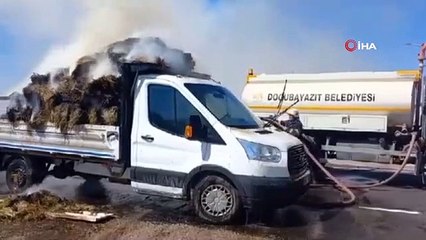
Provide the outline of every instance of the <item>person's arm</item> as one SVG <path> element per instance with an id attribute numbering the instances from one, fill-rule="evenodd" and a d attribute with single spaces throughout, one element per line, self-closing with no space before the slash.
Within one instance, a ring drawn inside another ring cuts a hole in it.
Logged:
<path id="1" fill-rule="evenodd" d="M 299 138 L 299 137 L 301 133 L 301 131 L 297 128 L 289 128 L 287 132 L 292 135 L 298 138 Z"/>
<path id="2" fill-rule="evenodd" d="M 280 122 L 280 126 L 281 125 L 284 127 L 288 126 L 287 125 L 287 123 L 288 121 L 281 120 Z"/>

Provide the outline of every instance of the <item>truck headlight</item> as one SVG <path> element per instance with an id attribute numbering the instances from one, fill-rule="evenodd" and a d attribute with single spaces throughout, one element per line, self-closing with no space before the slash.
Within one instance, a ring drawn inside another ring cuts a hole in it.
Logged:
<path id="1" fill-rule="evenodd" d="M 273 162 L 278 163 L 281 159 L 281 151 L 277 148 L 272 146 L 260 144 L 260 143 L 251 142 L 246 140 L 238 139 L 238 140 L 243 147 L 249 159 L 252 160 L 262 161 L 269 162 Z"/>

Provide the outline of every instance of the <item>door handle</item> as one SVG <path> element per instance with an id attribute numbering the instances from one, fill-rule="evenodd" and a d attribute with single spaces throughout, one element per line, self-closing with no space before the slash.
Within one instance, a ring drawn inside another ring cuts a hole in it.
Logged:
<path id="1" fill-rule="evenodd" d="M 154 141 L 154 137 L 153 137 L 149 135 L 142 135 L 141 138 L 146 141 L 149 142 L 150 142 Z"/>

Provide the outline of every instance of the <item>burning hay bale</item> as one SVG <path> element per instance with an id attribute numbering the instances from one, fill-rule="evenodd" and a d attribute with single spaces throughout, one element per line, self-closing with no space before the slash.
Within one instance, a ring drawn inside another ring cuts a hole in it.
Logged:
<path id="1" fill-rule="evenodd" d="M 91 104 L 95 104 L 93 100 L 97 100 L 98 103 L 102 105 L 102 107 L 110 107 L 118 104 L 120 91 L 119 78 L 112 75 L 107 75 L 94 80 L 89 83 L 86 90 L 85 94 L 86 100 L 91 98 Z"/>
<path id="2" fill-rule="evenodd" d="M 96 56 L 84 56 L 77 61 L 77 63 L 76 67 L 71 74 L 72 79 L 74 79 L 81 82 L 82 81 L 87 81 L 87 80 L 90 76 L 91 67 L 92 69 L 96 64 L 97 63 Z"/>
<path id="3" fill-rule="evenodd" d="M 88 119 L 89 124 L 102 124 L 102 114 L 101 109 L 97 108 L 92 108 L 89 110 Z"/>
<path id="4" fill-rule="evenodd" d="M 120 91 L 119 78 L 112 75 L 108 75 L 94 80 L 88 84 L 85 93 L 83 100 L 81 105 L 84 111 L 88 112 L 88 122 L 91 124 L 97 124 L 118 125 L 118 107 L 120 103 Z"/>
<path id="5" fill-rule="evenodd" d="M 75 125 L 83 123 L 83 114 L 80 105 L 80 103 L 83 97 L 86 86 L 86 82 L 82 79 L 76 80 L 69 76 L 62 79 L 58 84 L 55 94 L 52 97 L 51 103 L 50 118 L 50 122 L 51 122 L 64 133 L 73 128 Z"/>
<path id="6" fill-rule="evenodd" d="M 50 121 L 57 127 L 60 128 L 62 132 L 66 132 L 71 129 L 76 125 L 85 123 L 102 125 L 103 124 L 118 124 L 119 89 L 119 81 L 117 77 L 110 75 L 91 81 L 89 84 L 82 79 L 77 81 L 71 77 L 66 77 L 63 81 L 59 83 L 58 87 L 52 101 L 53 108 Z"/>
<path id="7" fill-rule="evenodd" d="M 32 112 L 31 116 L 28 122 L 29 126 L 33 128 L 39 128 L 47 124 L 50 118 L 51 100 L 54 94 L 54 90 L 50 87 L 49 83 L 50 75 L 41 75 L 35 74 L 31 77 L 32 83 L 23 89 L 23 94 L 30 104 Z"/>
<path id="8" fill-rule="evenodd" d="M 67 68 L 61 69 L 45 74 L 32 74 L 31 83 L 23 89 L 23 95 L 16 94 L 13 98 L 7 112 L 7 117 L 10 122 L 25 121 L 31 129 L 40 128 L 51 122 L 64 133 L 79 124 L 118 125 L 121 89 L 120 84 L 121 78 L 115 75 L 120 62 L 134 62 L 153 63 L 168 67 L 174 72 L 182 74 L 194 70 L 195 64 L 192 55 L 177 49 L 169 48 L 160 38 L 150 37 L 146 38 L 130 38 L 115 42 L 105 47 L 102 51 L 82 57 L 77 61 L 76 66 L 70 74 Z M 100 71 L 102 76 L 94 80 L 92 76 L 99 76 Z M 103 69 L 107 66 L 112 69 Z M 106 58 L 108 63 L 104 66 Z"/>
<path id="9" fill-rule="evenodd" d="M 54 93 L 53 89 L 49 85 L 50 74 L 44 75 L 36 74 L 31 75 L 31 83 L 23 89 L 23 94 L 21 95 L 17 93 L 11 97 L 11 103 L 7 110 L 7 113 L 9 121 L 13 122 L 21 120 L 27 123 L 33 127 L 38 128 L 44 125 L 49 121 L 50 115 L 50 101 Z"/>
<path id="10" fill-rule="evenodd" d="M 97 209 L 93 206 L 84 204 L 81 204 L 64 199 L 61 198 L 47 191 L 41 191 L 31 194 L 12 197 L 7 198 L 0 201 L 0 220 L 12 220 L 16 219 L 25 220 L 38 220 L 46 218 L 48 213 L 74 212 L 87 211 L 94 211 Z"/>
<path id="11" fill-rule="evenodd" d="M 27 101 L 23 94 L 16 92 L 15 92 L 10 95 L 10 102 L 7 108 L 6 114 L 6 118 L 12 123 L 19 122 L 17 121 L 22 121 L 27 122 L 30 118 L 31 114 L 31 110 L 28 105 Z"/>
<path id="12" fill-rule="evenodd" d="M 45 75 L 34 73 L 33 74 L 30 78 L 33 85 L 43 85 L 48 84 L 50 79 L 50 75 L 49 73 Z"/>
<path id="13" fill-rule="evenodd" d="M 84 115 L 81 109 L 79 104 L 66 103 L 62 103 L 56 106 L 55 106 L 51 112 L 51 118 L 50 120 L 55 126 L 56 127 L 60 129 L 62 133 L 65 133 L 72 129 L 74 126 L 85 123 L 84 119 Z"/>
<path id="14" fill-rule="evenodd" d="M 109 76 L 104 76 L 93 81 L 89 83 L 86 89 L 84 97 L 83 96 L 82 107 L 85 109 L 98 108 L 105 109 L 110 108 L 114 106 L 119 106 L 120 102 L 120 90 L 119 79 L 112 75 L 107 75 Z"/>
<path id="15" fill-rule="evenodd" d="M 69 76 L 67 76 L 60 81 L 58 85 L 55 93 L 54 100 L 53 104 L 56 105 L 63 103 L 78 103 L 82 100 L 85 90 L 87 83 L 87 82 L 82 79 L 77 80 Z"/>
<path id="16" fill-rule="evenodd" d="M 118 107 L 114 106 L 114 107 L 109 108 L 103 111 L 102 114 L 103 121 L 108 125 L 118 125 L 118 117 L 119 113 L 118 111 Z"/>
<path id="17" fill-rule="evenodd" d="M 121 61 L 134 49 L 135 45 L 139 43 L 141 39 L 137 38 L 127 38 L 127 39 L 120 41 L 115 42 L 107 46 L 105 51 L 108 56 L 113 62 L 117 62 Z"/>

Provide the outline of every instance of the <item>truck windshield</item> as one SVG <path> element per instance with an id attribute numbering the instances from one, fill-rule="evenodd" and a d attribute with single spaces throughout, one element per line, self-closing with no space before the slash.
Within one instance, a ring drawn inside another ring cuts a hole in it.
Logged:
<path id="1" fill-rule="evenodd" d="M 233 95 L 230 91 L 223 87 L 215 85 L 200 84 L 186 83 L 185 86 L 213 115 L 223 124 L 229 127 L 244 129 L 251 129 L 260 127 L 260 121 Z"/>

